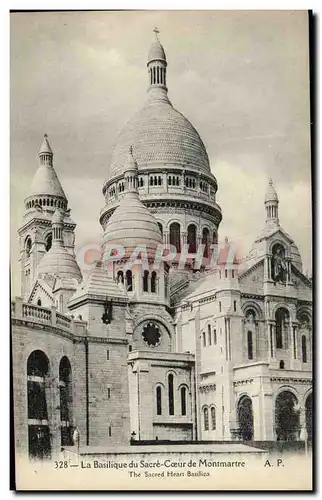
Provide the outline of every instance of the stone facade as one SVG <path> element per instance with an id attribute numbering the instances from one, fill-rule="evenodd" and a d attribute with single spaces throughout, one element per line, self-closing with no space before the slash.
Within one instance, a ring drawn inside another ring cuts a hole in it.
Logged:
<path id="1" fill-rule="evenodd" d="M 25 200 L 26 214 L 20 231 L 22 295 L 12 302 L 12 360 L 16 451 L 33 457 L 53 455 L 72 442 L 74 430 L 78 428 L 80 445 L 113 447 L 139 440 L 289 440 L 312 439 L 312 300 L 311 281 L 302 274 L 301 258 L 295 243 L 279 224 L 277 195 L 271 180 L 264 203 L 266 215 L 264 229 L 243 262 L 220 258 L 217 266 L 208 270 L 203 260 L 197 273 L 192 258 L 183 269 L 163 263 L 154 272 L 153 255 L 157 243 L 173 244 L 180 253 L 185 243 L 194 257 L 202 243 L 209 252 L 211 243 L 217 244 L 221 210 L 216 203 L 217 181 L 211 172 L 206 150 L 198 134 L 189 122 L 173 108 L 167 96 L 165 52 L 157 39 L 150 53 L 148 103 L 119 137 L 112 158 L 112 176 L 104 185 L 105 206 L 100 217 L 106 243 L 121 241 L 127 252 L 117 260 L 96 262 L 86 281 L 78 279 L 79 270 L 74 257 L 74 223 L 70 218 L 67 200 L 53 167 L 53 154 L 46 136 L 39 153 L 40 165 L 29 197 Z M 129 265 L 128 253 L 137 239 L 149 248 L 147 269 L 141 262 Z M 49 254 L 52 244 L 64 260 L 50 270 Z"/>

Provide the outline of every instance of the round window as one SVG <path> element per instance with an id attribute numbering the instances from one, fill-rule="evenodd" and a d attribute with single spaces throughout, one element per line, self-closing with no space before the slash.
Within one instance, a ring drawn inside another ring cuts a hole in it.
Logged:
<path id="1" fill-rule="evenodd" d="M 145 343 L 150 347 L 155 347 L 160 344 L 161 338 L 161 334 L 158 327 L 155 323 L 149 322 L 144 326 L 142 336 Z"/>

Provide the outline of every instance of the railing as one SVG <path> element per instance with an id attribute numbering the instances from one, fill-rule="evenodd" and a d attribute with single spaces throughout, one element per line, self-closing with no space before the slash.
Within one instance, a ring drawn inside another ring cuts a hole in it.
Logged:
<path id="1" fill-rule="evenodd" d="M 56 312 L 56 324 L 64 327 L 65 328 L 70 329 L 71 327 L 71 322 L 72 322 L 71 318 L 67 317 L 64 315 L 60 313 Z"/>
<path id="2" fill-rule="evenodd" d="M 52 322 L 52 314 L 50 309 L 44 308 L 42 307 L 29 304 L 22 304 L 22 315 L 24 318 L 28 318 L 42 321 L 51 324 Z"/>

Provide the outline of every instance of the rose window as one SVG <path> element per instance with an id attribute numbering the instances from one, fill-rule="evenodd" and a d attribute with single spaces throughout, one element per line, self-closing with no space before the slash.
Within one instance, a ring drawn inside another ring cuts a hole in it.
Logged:
<path id="1" fill-rule="evenodd" d="M 158 345 L 159 345 L 161 338 L 161 334 L 158 327 L 153 323 L 149 321 L 148 325 L 147 323 L 143 329 L 143 331 L 142 336 L 145 343 L 150 347 L 154 347 Z"/>

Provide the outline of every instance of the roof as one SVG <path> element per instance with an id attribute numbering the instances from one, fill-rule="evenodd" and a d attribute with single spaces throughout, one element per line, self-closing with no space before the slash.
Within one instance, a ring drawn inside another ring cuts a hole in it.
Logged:
<path id="1" fill-rule="evenodd" d="M 278 202 L 278 197 L 275 189 L 273 183 L 272 179 L 270 179 L 269 182 L 265 197 L 265 202 L 272 201 Z"/>
<path id="2" fill-rule="evenodd" d="M 73 296 L 72 295 L 71 302 L 78 298 L 82 297 L 87 294 L 92 295 L 98 295 L 106 297 L 121 298 L 126 298 L 123 286 L 121 286 L 114 281 L 109 275 L 102 262 L 98 261 L 94 264 L 87 278 L 78 288 Z"/>
<path id="3" fill-rule="evenodd" d="M 154 60 L 161 60 L 166 62 L 166 57 L 165 52 L 163 47 L 158 39 L 156 39 L 152 44 L 149 51 L 148 58 L 148 62 L 150 62 Z"/>
<path id="4" fill-rule="evenodd" d="M 197 131 L 184 115 L 177 111 L 168 100 L 160 99 L 152 99 L 129 121 L 119 136 L 113 151 L 110 167 L 110 173 L 111 177 L 123 174 L 126 157 L 129 147 L 133 145 L 139 170 L 144 167 L 158 163 L 173 164 L 186 168 L 192 166 L 210 174 L 209 159 L 204 145 Z"/>
<path id="5" fill-rule="evenodd" d="M 153 257 L 158 244 L 162 244 L 162 236 L 157 222 L 155 218 L 148 208 L 142 203 L 137 192 L 127 192 L 121 201 L 118 207 L 110 218 L 106 226 L 104 234 L 104 246 L 109 245 L 121 246 L 125 248 L 124 258 L 129 258 L 135 248 L 143 246 L 146 248 L 148 257 Z"/>
<path id="6" fill-rule="evenodd" d="M 53 244 L 49 251 L 45 254 L 38 265 L 37 270 L 37 276 L 54 275 L 60 278 L 75 278 L 79 283 L 82 279 L 81 272 L 74 256 L 69 253 L 63 245 L 55 245 Z"/>

